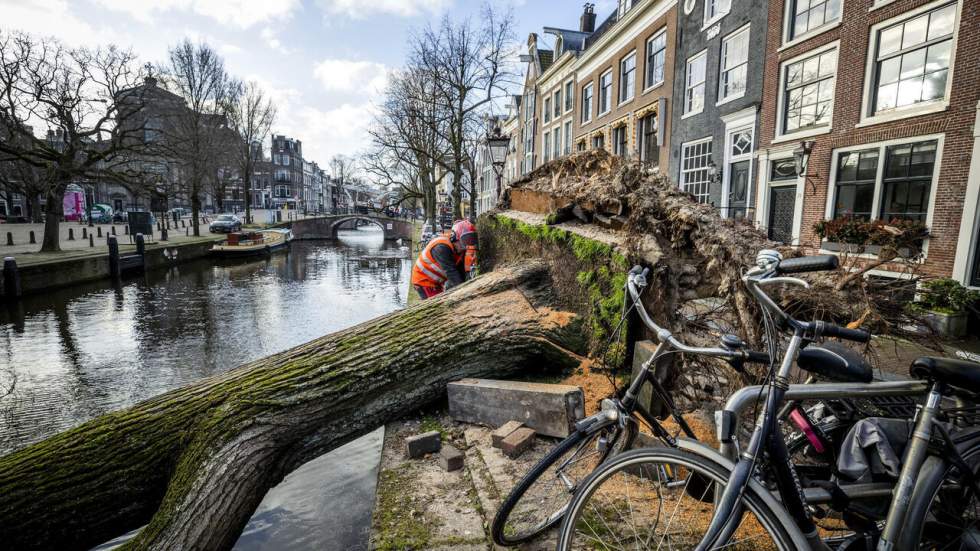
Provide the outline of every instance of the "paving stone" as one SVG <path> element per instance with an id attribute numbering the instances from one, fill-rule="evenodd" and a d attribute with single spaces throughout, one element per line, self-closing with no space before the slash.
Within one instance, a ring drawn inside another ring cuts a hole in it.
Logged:
<path id="1" fill-rule="evenodd" d="M 501 426 L 491 434 L 492 446 L 496 448 L 500 448 L 501 441 L 517 429 L 523 426 L 523 423 L 516 421 L 509 421 Z"/>
<path id="2" fill-rule="evenodd" d="M 440 465 L 445 471 L 450 472 L 458 470 L 463 467 L 464 460 L 464 456 L 462 452 L 451 445 L 447 444 L 447 445 L 442 446 L 439 452 L 439 461 Z"/>
<path id="3" fill-rule="evenodd" d="M 513 459 L 519 456 L 533 444 L 535 435 L 535 431 L 527 427 L 523 427 L 514 431 L 502 440 L 500 449 L 504 454 Z"/>
<path id="4" fill-rule="evenodd" d="M 449 384 L 447 389 L 450 414 L 455 421 L 499 427 L 512 420 L 519 421 L 539 434 L 557 437 L 566 437 L 574 428 L 574 423 L 584 416 L 584 397 L 581 389 L 577 386 L 481 379 L 464 379 Z"/>
<path id="5" fill-rule="evenodd" d="M 427 454 L 438 452 L 441 446 L 441 437 L 439 431 L 431 431 L 429 432 L 405 438 L 406 454 L 409 458 L 416 459 L 420 458 Z"/>

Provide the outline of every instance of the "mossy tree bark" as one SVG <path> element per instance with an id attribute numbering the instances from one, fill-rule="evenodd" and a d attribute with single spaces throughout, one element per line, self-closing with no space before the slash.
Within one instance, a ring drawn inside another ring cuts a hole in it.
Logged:
<path id="1" fill-rule="evenodd" d="M 127 549 L 230 549 L 267 490 L 300 465 L 442 395 L 447 382 L 463 377 L 500 376 L 536 362 L 578 363 L 577 355 L 565 347 L 580 341 L 577 315 L 555 309 L 548 270 L 543 263 L 530 262 L 518 267 L 504 267 L 434 299 L 165 394 L 122 411 L 99 417 L 78 427 L 0 458 L 0 541 L 9 549 L 85 549 L 146 524 Z"/>

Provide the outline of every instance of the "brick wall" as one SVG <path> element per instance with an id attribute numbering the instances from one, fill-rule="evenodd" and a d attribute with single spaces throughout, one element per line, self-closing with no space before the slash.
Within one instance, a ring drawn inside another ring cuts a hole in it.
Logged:
<path id="1" fill-rule="evenodd" d="M 938 181 L 931 191 L 935 196 L 927 258 L 922 271 L 928 275 L 949 276 L 952 271 L 965 196 L 973 140 L 972 131 L 980 89 L 980 1 L 961 0 L 961 13 L 953 63 L 952 83 L 948 107 L 945 111 L 860 127 L 870 33 L 873 25 L 932 2 L 921 0 L 900 0 L 871 11 L 873 0 L 843 0 L 840 26 L 780 51 L 783 41 L 785 0 L 772 0 L 769 5 L 765 86 L 762 112 L 760 150 L 772 147 L 795 147 L 797 141 L 772 144 L 778 119 L 777 104 L 779 96 L 780 64 L 784 61 L 839 39 L 838 64 L 831 132 L 805 139 L 814 141 L 804 193 L 801 245 L 809 250 L 819 249 L 820 242 L 812 226 L 825 217 L 833 150 L 837 148 L 930 134 L 944 134 Z M 760 177 L 758 185 L 765 186 L 764 177 Z"/>
<path id="2" fill-rule="evenodd" d="M 582 139 L 587 139 L 587 147 L 591 148 L 590 134 L 600 130 L 606 131 L 605 144 L 607 150 L 613 151 L 611 124 L 624 120 L 628 121 L 631 154 L 636 155 L 638 141 L 636 113 L 646 110 L 657 104 L 661 97 L 671 98 L 675 73 L 674 48 L 676 37 L 677 8 L 675 4 L 651 24 L 632 32 L 634 36 L 627 45 L 612 53 L 604 52 L 597 54 L 605 60 L 597 69 L 587 74 L 579 73 L 575 89 L 576 93 L 573 116 L 573 151 Z M 664 29 L 667 33 L 667 47 L 665 53 L 664 83 L 644 92 L 644 84 L 647 67 L 646 52 L 647 40 Z M 634 98 L 622 104 L 619 103 L 620 60 L 636 50 L 636 72 Z M 599 77 L 611 68 L 612 74 L 613 92 L 612 107 L 608 113 L 599 116 Z M 660 162 L 664 167 L 669 153 L 670 119 L 668 115 L 670 103 L 669 99 L 667 113 L 660 114 L 659 132 L 665 137 L 664 146 L 660 148 Z M 582 90 L 589 82 L 593 83 L 592 119 L 589 123 L 582 125 Z M 658 2 L 651 2 L 644 5 L 639 5 L 633 9 L 654 9 Z M 592 48 L 604 47 L 604 43 L 597 43 Z"/>

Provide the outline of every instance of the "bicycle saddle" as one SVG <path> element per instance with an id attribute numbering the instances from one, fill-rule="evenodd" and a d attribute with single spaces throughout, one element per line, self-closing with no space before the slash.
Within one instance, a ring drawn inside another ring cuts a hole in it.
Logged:
<path id="1" fill-rule="evenodd" d="M 817 346 L 810 346 L 800 351 L 797 360 L 797 365 L 804 370 L 839 382 L 871 382 L 873 378 L 873 369 L 860 354 L 842 345 L 832 342 L 827 342 Z"/>
<path id="2" fill-rule="evenodd" d="M 910 370 L 911 376 L 922 379 L 929 379 L 945 383 L 953 387 L 973 393 L 980 393 L 980 364 L 965 360 L 935 357 L 921 357 L 913 361 Z"/>

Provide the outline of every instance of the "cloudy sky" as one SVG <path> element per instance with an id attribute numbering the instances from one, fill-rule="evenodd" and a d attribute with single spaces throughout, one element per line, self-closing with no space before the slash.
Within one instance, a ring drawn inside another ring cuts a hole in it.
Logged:
<path id="1" fill-rule="evenodd" d="M 239 78 L 258 81 L 276 101 L 280 115 L 274 131 L 303 140 L 305 156 L 324 165 L 333 154 L 353 154 L 364 147 L 371 110 L 385 84 L 387 71 L 403 64 L 409 33 L 446 13 L 461 18 L 479 14 L 480 0 L 0 0 L 0 27 L 56 37 L 72 45 L 114 44 L 133 48 L 143 60 L 157 62 L 164 58 L 168 47 L 186 37 L 207 42 L 224 55 L 228 69 Z M 498 5 L 512 7 L 517 21 L 516 34 L 523 41 L 529 32 L 540 32 L 542 26 L 576 28 L 584 0 L 495 0 Z M 595 0 L 600 19 L 612 11 L 615 0 Z"/>

